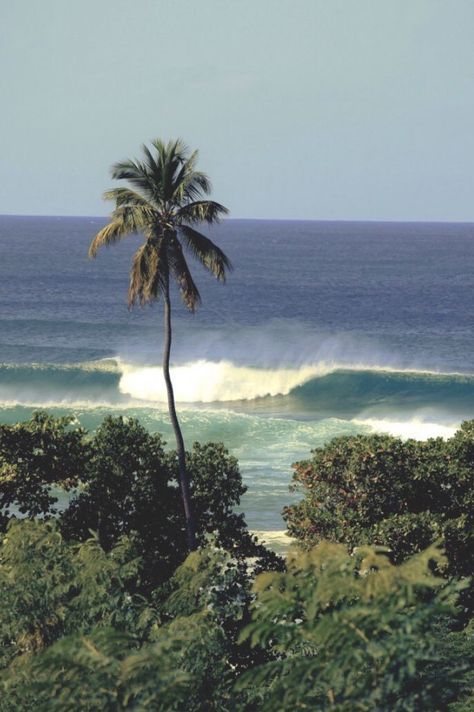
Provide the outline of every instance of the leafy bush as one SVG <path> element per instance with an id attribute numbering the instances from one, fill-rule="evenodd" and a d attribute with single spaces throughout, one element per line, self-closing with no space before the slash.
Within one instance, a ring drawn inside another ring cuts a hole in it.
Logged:
<path id="1" fill-rule="evenodd" d="M 84 429 L 71 427 L 74 418 L 68 417 L 56 419 L 44 412 L 38 412 L 28 422 L 11 425 L 0 425 L 0 527 L 5 528 L 10 517 L 10 509 L 13 504 L 20 513 L 32 516 L 55 514 L 58 499 L 50 487 L 55 486 L 67 491 L 76 486 L 82 475 L 88 458 L 88 447 L 84 439 L 85 433 Z"/>
<path id="2" fill-rule="evenodd" d="M 138 630 L 147 619 L 146 608 L 142 600 L 127 594 L 127 582 L 137 575 L 138 561 L 132 558 L 129 543 L 123 540 L 109 553 L 104 552 L 95 538 L 80 545 L 74 545 L 64 540 L 55 521 L 12 521 L 0 546 L 0 639 L 0 667 L 18 656 L 27 655 L 46 647 L 59 638 L 75 631 L 85 631 L 97 625 L 113 625 L 118 628 Z M 153 617 L 150 608 L 148 617 Z"/>
<path id="3" fill-rule="evenodd" d="M 137 587 L 166 579 L 185 556 L 186 546 L 184 519 L 178 490 L 173 482 L 161 436 L 148 433 L 137 421 L 110 417 L 105 419 L 89 443 L 90 455 L 82 477 L 80 490 L 60 519 L 62 531 L 68 539 L 83 541 L 90 537 L 90 531 L 96 532 L 101 545 L 105 550 L 109 550 L 125 535 L 129 535 L 141 560 L 140 581 L 136 582 Z"/>
<path id="4" fill-rule="evenodd" d="M 88 635 L 75 635 L 63 638 L 33 659 L 13 670 L 10 680 L 4 688 L 9 697 L 0 708 L 1 712 L 35 709 L 48 711 L 75 712 L 79 710 L 86 712 L 154 709 L 158 711 L 206 709 L 206 700 L 214 695 L 214 689 L 206 686 L 208 670 L 219 671 L 221 636 L 219 631 L 209 626 L 203 615 L 177 620 L 160 629 L 154 642 L 139 647 L 132 636 L 107 628 L 92 630 Z M 199 706 L 194 705 L 197 698 Z"/>
<path id="5" fill-rule="evenodd" d="M 431 563 L 444 564 L 439 550 L 433 547 L 399 566 L 392 565 L 385 554 L 366 546 L 349 555 L 343 545 L 321 544 L 312 551 L 290 554 L 285 572 L 260 574 L 252 588 L 252 567 L 210 541 L 206 547 L 190 554 L 169 581 L 144 598 L 129 595 L 129 578 L 135 576 L 139 562 L 132 558 L 129 540 L 124 540 L 106 553 L 96 538 L 80 545 L 64 541 L 56 522 L 13 521 L 0 548 L 0 630 L 2 650 L 0 665 L 0 712 L 55 710 L 171 710 L 235 712 L 247 710 L 284 710 L 302 707 L 339 712 L 360 709 L 419 711 L 430 709 L 466 712 L 472 692 L 471 666 L 474 655 L 472 636 L 468 631 L 451 632 L 449 626 L 458 587 L 432 575 Z"/>
<path id="6" fill-rule="evenodd" d="M 7 508 L 13 503 L 24 516 L 57 516 L 63 534 L 68 540 L 85 541 L 95 532 L 102 547 L 108 552 L 124 535 L 128 536 L 141 563 L 133 590 L 143 592 L 166 580 L 186 557 L 187 549 L 185 524 L 178 484 L 177 458 L 174 452 L 165 452 L 161 435 L 150 433 L 134 419 L 107 417 L 92 438 L 82 428 L 73 428 L 69 418 L 55 419 L 45 413 L 37 413 L 29 422 L 0 428 L 0 513 L 3 507 L 3 528 L 15 513 Z M 198 542 L 203 543 L 207 534 L 214 533 L 219 544 L 243 555 L 263 557 L 268 565 L 278 566 L 279 560 L 249 535 L 243 514 L 233 512 L 245 490 L 236 459 L 219 443 L 195 444 L 187 456 L 187 464 L 198 525 Z M 67 508 L 60 513 L 56 506 L 58 491 L 73 488 L 75 492 Z"/>
<path id="7" fill-rule="evenodd" d="M 368 543 L 390 546 L 394 562 L 399 562 L 441 538 L 446 549 L 447 561 L 444 570 L 447 576 L 470 576 L 474 569 L 474 420 L 463 424 L 454 437 L 446 441 L 440 438 L 421 442 L 410 440 L 404 442 L 397 438 L 382 435 L 341 437 L 314 451 L 312 460 L 295 464 L 294 488 L 303 494 L 303 500 L 285 509 L 289 532 L 307 546 L 326 540 L 345 543 L 350 547 Z"/>
<path id="8" fill-rule="evenodd" d="M 125 541 L 106 554 L 96 539 L 79 546 L 64 541 L 54 522 L 21 521 L 12 524 L 1 550 L 0 590 L 7 606 L 0 616 L 0 630 L 11 653 L 3 659 L 4 672 L 0 674 L 0 711 L 32 709 L 84 710 L 177 709 L 195 710 L 227 708 L 235 668 L 230 659 L 237 645 L 236 636 L 228 636 L 227 631 L 242 621 L 250 600 L 250 579 L 247 569 L 229 554 L 214 545 L 190 554 L 168 584 L 153 594 L 148 601 L 128 595 L 127 579 L 136 573 L 137 562 L 129 559 L 130 551 Z"/>
<path id="9" fill-rule="evenodd" d="M 350 712 L 354 710 L 442 710 L 455 696 L 455 672 L 445 667 L 442 675 L 425 675 L 430 666 L 435 664 L 439 655 L 439 644 L 433 633 L 433 626 L 439 618 L 451 613 L 456 587 L 452 584 L 440 589 L 440 579 L 431 574 L 431 563 L 443 561 L 439 551 L 433 547 L 398 566 L 391 565 L 386 555 L 368 547 L 359 549 L 351 557 L 343 545 L 321 543 L 309 551 L 297 553 L 289 557 L 286 572 L 261 574 L 255 582 L 256 599 L 251 623 L 243 632 L 242 639 L 274 650 L 277 659 L 246 672 L 237 684 L 237 690 L 248 692 L 250 709 L 278 711 L 300 708 Z"/>

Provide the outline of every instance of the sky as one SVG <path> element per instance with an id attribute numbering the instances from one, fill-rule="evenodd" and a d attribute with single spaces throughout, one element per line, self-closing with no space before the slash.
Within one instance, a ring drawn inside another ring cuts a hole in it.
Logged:
<path id="1" fill-rule="evenodd" d="M 182 138 L 190 147 L 200 149 L 200 168 L 212 177 L 214 198 L 229 207 L 232 217 L 286 219 L 474 221 L 474 0 L 132 0 L 0 0 L 0 214 L 67 215 L 107 215 L 111 206 L 100 199 L 104 190 L 113 186 L 108 170 L 115 161 L 139 156 L 141 145 L 153 138 Z"/>

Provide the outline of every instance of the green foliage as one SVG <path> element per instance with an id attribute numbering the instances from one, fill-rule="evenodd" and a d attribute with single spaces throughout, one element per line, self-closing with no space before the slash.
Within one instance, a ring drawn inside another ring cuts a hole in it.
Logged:
<path id="1" fill-rule="evenodd" d="M 351 557 L 343 545 L 323 543 L 307 552 L 293 553 L 288 560 L 286 573 L 260 574 L 255 583 L 256 598 L 252 622 L 243 632 L 242 639 L 274 649 L 277 659 L 245 673 L 236 687 L 249 693 L 249 703 L 263 710 L 286 710 L 300 708 L 341 711 L 364 710 L 411 710 L 445 709 L 445 688 L 449 688 L 450 671 L 445 668 L 443 677 L 421 678 L 425 668 L 437 661 L 438 651 L 432 628 L 437 619 L 451 610 L 455 585 L 440 589 L 440 580 L 431 574 L 431 563 L 443 561 L 439 551 L 433 547 L 398 566 L 391 564 L 386 555 L 368 547 L 359 549 Z"/>
<path id="2" fill-rule="evenodd" d="M 258 663 L 269 660 L 269 654 L 262 648 L 253 647 L 241 640 L 240 635 L 244 626 L 250 622 L 250 606 L 254 597 L 252 593 L 252 582 L 254 578 L 254 565 L 248 561 L 220 548 L 210 538 L 206 547 L 191 553 L 177 570 L 172 578 L 162 589 L 155 592 L 155 601 L 165 619 L 171 617 L 179 620 L 179 616 L 189 616 L 201 611 L 205 614 L 210 624 L 215 625 L 224 634 L 227 688 L 230 689 L 232 680 L 239 674 Z M 215 683 L 220 690 L 222 685 Z"/>
<path id="3" fill-rule="evenodd" d="M 167 583 L 159 587 L 146 600 L 129 594 L 129 580 L 136 575 L 138 564 L 126 539 L 106 553 L 96 538 L 79 545 L 64 541 L 55 521 L 13 521 L 0 548 L 0 630 L 2 650 L 0 677 L 0 712 L 47 710 L 170 710 L 235 712 L 246 710 L 282 710 L 302 708 L 336 711 L 370 710 L 445 710 L 466 712 L 472 692 L 472 662 L 474 655 L 472 631 L 451 631 L 448 626 L 459 585 L 446 584 L 432 573 L 432 564 L 443 566 L 443 556 L 433 547 L 396 567 L 385 554 L 366 546 L 349 555 L 343 545 L 322 544 L 310 551 L 290 554 L 285 572 L 267 572 L 257 577 L 252 593 L 252 566 L 209 541 L 207 547 L 191 553 Z"/>
<path id="4" fill-rule="evenodd" d="M 389 547 L 393 560 L 398 563 L 404 560 L 414 552 L 422 550 L 430 545 L 433 541 L 440 540 L 443 534 L 442 518 L 429 511 L 415 513 L 397 514 L 385 518 L 377 522 L 370 530 L 370 536 L 374 542 L 380 543 Z"/>
<path id="5" fill-rule="evenodd" d="M 230 455 L 222 443 L 211 443 L 201 444 L 195 441 L 191 451 L 187 453 L 186 463 L 191 485 L 191 491 L 197 524 L 197 541 L 201 546 L 206 545 L 208 535 L 214 535 L 217 545 L 232 552 L 237 556 L 249 556 L 258 558 L 259 566 L 273 569 L 282 566 L 282 560 L 258 542 L 256 538 L 249 533 L 244 514 L 237 514 L 234 510 L 240 503 L 240 499 L 247 489 L 243 484 L 237 460 Z M 174 466 L 177 479 L 176 460 L 172 453 L 170 467 Z"/>
<path id="6" fill-rule="evenodd" d="M 284 510 L 290 533 L 309 547 L 324 539 L 353 546 L 368 543 L 390 546 L 394 562 L 400 562 L 441 537 L 446 548 L 447 560 L 444 570 L 447 576 L 470 576 L 474 570 L 474 420 L 463 424 L 454 437 L 446 441 L 440 438 L 421 442 L 411 440 L 404 442 L 396 438 L 382 435 L 341 437 L 314 451 L 312 460 L 295 464 L 294 487 L 304 495 L 302 501 Z"/>
<path id="7" fill-rule="evenodd" d="M 8 565 L 1 580 L 8 608 L 0 625 L 14 651 L 4 662 L 5 670 L 0 676 L 0 711 L 6 712 L 35 708 L 42 710 L 122 710 L 135 709 L 180 710 L 227 709 L 232 671 L 228 656 L 231 650 L 222 622 L 236 620 L 249 596 L 249 580 L 227 553 L 214 547 L 193 553 L 177 572 L 168 586 L 169 600 L 161 593 L 161 613 L 127 594 L 127 579 L 136 572 L 136 562 L 126 560 L 129 553 L 126 543 L 106 554 L 96 540 L 80 546 L 65 543 L 54 524 L 23 521 L 11 525 L 4 558 Z M 30 572 L 27 562 L 35 553 L 40 564 Z M 34 645 L 24 629 L 35 629 Z M 19 592 L 23 601 L 13 606 Z M 245 585 L 246 594 L 235 595 Z M 44 576 L 37 581 L 40 568 Z M 20 547 L 21 555 L 12 555 Z"/>
<path id="8" fill-rule="evenodd" d="M 177 481 L 177 454 L 165 451 L 160 436 L 149 434 L 135 419 L 107 418 L 92 438 L 65 421 L 39 414 L 29 422 L 0 431 L 2 501 L 21 504 L 26 519 L 4 516 L 8 525 L 0 546 L 0 712 L 31 710 L 173 710 L 225 712 L 306 709 L 335 711 L 462 712 L 472 709 L 474 648 L 472 627 L 460 628 L 457 601 L 467 591 L 453 576 L 468 575 L 472 560 L 473 423 L 467 423 L 450 441 L 406 442 L 384 436 L 341 438 L 315 453 L 312 462 L 297 464 L 296 483 L 307 494 L 301 503 L 287 510 L 289 525 L 306 546 L 291 553 L 284 567 L 275 557 L 257 560 L 264 550 L 248 533 L 243 516 L 233 513 L 244 491 L 236 460 L 219 444 L 194 445 L 187 458 L 201 547 L 186 557 L 186 530 Z M 66 512 L 58 513 L 51 487 L 78 487 Z M 442 538 L 447 556 L 437 546 L 423 547 Z M 312 547 L 323 536 L 333 540 Z"/>
<path id="9" fill-rule="evenodd" d="M 170 580 L 157 595 L 165 599 L 159 610 L 166 616 L 173 618 L 182 615 L 191 615 L 203 609 L 222 626 L 230 621 L 235 622 L 243 619 L 250 602 L 251 580 L 247 564 L 241 559 L 237 559 L 229 552 L 216 546 L 209 541 L 207 547 L 192 552 L 177 569 Z"/>
<path id="10" fill-rule="evenodd" d="M 186 528 L 178 483 L 178 466 L 176 453 L 164 451 L 160 434 L 151 434 L 134 419 L 107 417 L 92 438 L 87 438 L 84 430 L 70 427 L 70 419 L 55 419 L 44 413 L 37 413 L 30 421 L 14 426 L 5 426 L 0 430 L 3 458 L 0 474 L 2 486 L 0 500 L 4 506 L 15 501 L 25 516 L 33 517 L 39 513 L 58 517 L 63 535 L 69 540 L 85 541 L 95 532 L 102 547 L 108 551 L 124 536 L 128 536 L 140 562 L 140 569 L 133 583 L 133 591 L 145 592 L 168 579 L 187 554 Z M 198 542 L 204 544 L 206 535 L 214 533 L 219 544 L 241 555 L 264 557 L 269 566 L 278 565 L 278 558 L 265 550 L 249 533 L 243 515 L 233 512 L 245 490 L 236 459 L 219 443 L 195 444 L 187 456 L 187 465 L 196 515 Z M 74 484 L 76 491 L 67 508 L 60 514 L 54 506 L 59 489 L 71 488 Z M 11 517 L 5 509 L 4 527 Z"/>
<path id="11" fill-rule="evenodd" d="M 176 510 L 176 505 L 173 501 L 175 488 L 170 486 L 170 474 L 168 470 L 161 436 L 148 433 L 136 420 L 108 416 L 98 429 L 89 444 L 90 455 L 82 479 L 82 489 L 72 502 L 67 512 L 62 518 L 62 526 L 72 537 L 81 539 L 88 535 L 91 529 L 96 531 L 103 547 L 110 548 L 121 536 L 137 529 L 146 514 L 153 523 L 164 525 L 165 514 L 170 504 Z"/>
<path id="12" fill-rule="evenodd" d="M 223 545 L 229 547 L 235 546 L 246 530 L 244 515 L 235 514 L 232 509 L 240 503 L 240 499 L 247 489 L 243 484 L 236 458 L 230 455 L 222 443 L 210 443 L 202 444 L 195 442 L 187 457 L 187 467 L 191 482 L 192 498 L 198 524 L 199 542 L 202 543 L 206 534 L 218 531 L 220 540 Z"/>
<path id="13" fill-rule="evenodd" d="M 0 667 L 4 666 L 16 657 L 28 655 L 49 645 L 62 636 L 71 632 L 87 630 L 96 625 L 112 625 L 138 631 L 154 617 L 142 601 L 129 595 L 126 590 L 127 582 L 137 575 L 138 562 L 131 558 L 129 542 L 121 541 L 108 555 L 94 538 L 80 545 L 74 545 L 64 540 L 55 521 L 32 521 L 24 520 L 11 523 L 0 547 L 0 638 L 1 642 Z"/>
<path id="14" fill-rule="evenodd" d="M 360 533 L 387 516 L 405 513 L 412 486 L 412 473 L 416 461 L 415 452 L 416 445 L 412 440 L 405 445 L 401 440 L 388 436 L 346 436 L 334 439 L 325 447 L 314 450 L 312 460 L 295 464 L 294 488 L 304 493 L 305 499 L 300 503 L 286 509 L 285 513 L 290 533 L 310 544 L 324 539 L 334 541 L 345 541 L 349 544 L 360 543 Z"/>
<path id="15" fill-rule="evenodd" d="M 156 643 L 138 649 L 132 637 L 112 629 L 96 629 L 86 635 L 66 637 L 25 665 L 16 669 L 10 685 L 6 689 L 9 695 L 13 695 L 15 707 L 5 709 L 30 709 L 30 704 L 43 711 L 56 710 L 66 712 L 107 710 L 111 712 L 123 710 L 143 710 L 148 709 L 165 710 L 182 709 L 194 681 L 192 676 L 183 671 L 178 662 L 183 646 L 192 643 L 195 635 L 205 635 L 207 631 L 190 626 L 178 635 L 163 634 Z"/>
<path id="16" fill-rule="evenodd" d="M 133 674 L 132 680 L 135 703 L 134 709 L 187 710 L 191 712 L 202 710 L 219 709 L 226 710 L 223 702 L 229 693 L 222 689 L 228 670 L 226 655 L 226 641 L 223 631 L 204 612 L 192 615 L 179 617 L 157 630 L 150 645 L 144 647 L 127 663 Z M 167 678 L 173 676 L 187 685 L 180 690 L 171 678 L 169 685 L 169 699 L 166 705 L 159 689 L 163 679 L 167 683 Z M 164 676 L 160 667 L 165 669 L 168 675 Z"/>
<path id="17" fill-rule="evenodd" d="M 32 516 L 56 513 L 57 496 L 50 490 L 53 485 L 68 490 L 77 485 L 88 457 L 87 446 L 84 440 L 84 431 L 80 428 L 70 428 L 73 418 L 69 417 L 56 419 L 44 412 L 36 412 L 30 421 L 13 425 L 0 425 L 0 527 L 5 528 L 8 521 L 12 504 L 22 513 Z"/>
<path id="18" fill-rule="evenodd" d="M 474 620 L 466 628 L 459 630 L 453 630 L 445 623 L 438 623 L 434 628 L 434 634 L 438 641 L 438 659 L 426 670 L 426 677 L 428 681 L 441 677 L 445 684 L 445 698 L 454 700 L 448 707 L 449 712 L 471 712 L 474 708 Z"/>
<path id="19" fill-rule="evenodd" d="M 61 517 L 61 529 L 68 539 L 84 541 L 90 536 L 90 531 L 96 531 L 102 547 L 109 551 L 123 535 L 129 535 L 142 562 L 139 585 L 148 586 L 155 582 L 169 577 L 177 564 L 185 557 L 186 546 L 184 521 L 179 493 L 169 467 L 169 457 L 164 452 L 161 436 L 148 433 L 136 420 L 107 417 L 89 443 L 90 457 L 84 472 L 81 490 Z"/>

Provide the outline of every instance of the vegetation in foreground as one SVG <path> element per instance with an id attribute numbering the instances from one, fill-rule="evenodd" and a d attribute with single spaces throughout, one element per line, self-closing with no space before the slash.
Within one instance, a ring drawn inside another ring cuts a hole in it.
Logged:
<path id="1" fill-rule="evenodd" d="M 338 439 L 314 453 L 312 461 L 296 466 L 296 481 L 305 498 L 286 512 L 290 528 L 301 540 L 283 563 L 249 535 L 243 516 L 233 512 L 244 490 L 236 461 L 220 444 L 195 445 L 186 456 L 198 519 L 199 550 L 187 554 L 186 525 L 179 496 L 176 454 L 164 452 L 161 436 L 148 434 L 135 420 L 107 419 L 92 438 L 69 421 L 38 413 L 29 423 L 0 427 L 0 505 L 3 513 L 0 552 L 0 710 L 237 710 L 428 710 L 466 712 L 474 707 L 474 644 L 468 581 L 470 522 L 469 478 L 473 476 L 473 423 L 467 423 L 452 440 L 417 443 L 376 436 Z M 392 516 L 415 521 L 418 514 L 424 526 L 385 526 Z M 70 491 L 69 506 L 58 507 L 57 488 Z"/>

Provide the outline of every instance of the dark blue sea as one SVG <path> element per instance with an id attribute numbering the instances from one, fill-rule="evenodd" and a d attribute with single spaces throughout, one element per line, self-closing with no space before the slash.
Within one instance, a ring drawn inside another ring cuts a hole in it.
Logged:
<path id="1" fill-rule="evenodd" d="M 217 284 L 197 266 L 193 270 L 204 302 L 195 315 L 188 313 L 174 294 L 173 378 L 186 442 L 221 439 L 238 458 L 248 491 L 242 504 L 252 529 L 272 531 L 284 529 L 279 512 L 292 496 L 288 493 L 292 462 L 308 457 L 311 449 L 342 433 L 389 432 L 405 437 L 450 436 L 463 419 L 474 417 L 474 224 L 312 222 L 229 220 L 207 233 L 226 251 L 235 266 L 226 285 Z M 0 217 L 0 422 L 14 422 L 28 417 L 35 408 L 46 408 L 56 414 L 73 413 L 80 423 L 93 430 L 109 412 L 138 417 L 150 430 L 163 432 L 172 447 L 161 369 L 162 305 L 127 311 L 127 295 L 130 258 L 140 241 L 138 236 L 102 252 L 94 262 L 87 259 L 88 244 L 106 220 L 97 218 L 32 217 Z"/>

